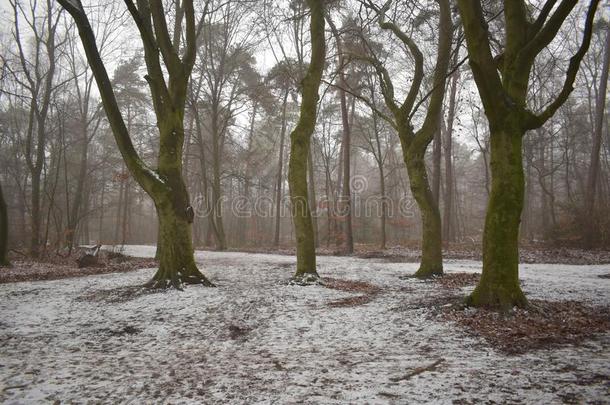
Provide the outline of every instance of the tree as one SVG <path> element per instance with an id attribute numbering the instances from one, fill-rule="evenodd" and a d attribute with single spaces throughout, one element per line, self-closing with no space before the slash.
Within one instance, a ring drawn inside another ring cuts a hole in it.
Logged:
<path id="1" fill-rule="evenodd" d="M 161 0 L 138 0 L 136 5 L 130 0 L 125 1 L 129 12 L 137 27 L 144 46 L 144 57 L 147 69 L 146 79 L 150 88 L 159 134 L 158 169 L 151 168 L 143 161 L 134 147 L 120 110 L 104 64 L 99 53 L 91 26 L 80 0 L 58 0 L 75 21 L 90 66 L 98 86 L 103 105 L 120 152 L 131 174 L 153 200 L 158 214 L 159 226 L 158 250 L 159 268 L 148 286 L 156 288 L 164 288 L 170 285 L 180 289 L 183 283 L 196 283 L 211 286 L 211 282 L 199 271 L 195 262 L 191 236 L 191 230 L 194 213 L 182 175 L 182 151 L 184 140 L 184 115 L 188 81 L 196 58 L 196 42 L 202 23 L 196 24 L 193 2 L 187 0 L 177 5 L 173 39 L 170 35 L 165 17 L 165 11 Z M 182 55 L 181 50 L 181 31 L 185 31 Z M 206 2 L 205 15 L 208 11 Z"/>
<path id="2" fill-rule="evenodd" d="M 365 148 L 373 157 L 376 164 L 379 175 L 379 183 L 380 187 L 379 198 L 379 206 L 380 232 L 379 249 L 386 249 L 387 237 L 387 223 L 388 199 L 386 189 L 386 179 L 385 164 L 388 153 L 394 146 L 388 136 L 392 135 L 389 130 L 383 128 L 384 124 L 383 120 L 380 121 L 379 116 L 376 111 L 378 110 L 376 90 L 377 86 L 375 74 L 365 73 L 366 88 L 369 94 L 368 98 L 371 108 L 371 117 L 369 125 L 364 125 L 360 122 L 360 131 L 364 141 Z"/>
<path id="3" fill-rule="evenodd" d="M 77 132 L 79 136 L 78 141 L 80 148 L 77 179 L 73 199 L 66 195 L 67 207 L 66 211 L 67 222 L 66 239 L 65 243 L 71 252 L 77 236 L 77 229 L 81 221 L 86 215 L 86 191 L 87 187 L 86 182 L 89 175 L 89 148 L 91 141 L 99 128 L 101 119 L 100 106 L 93 108 L 95 101 L 92 94 L 94 80 L 86 61 L 78 50 L 77 39 L 75 30 L 72 26 L 66 35 L 67 45 L 66 57 L 72 79 L 71 89 L 74 91 L 78 109 L 78 127 Z M 113 13 L 109 13 L 105 21 L 96 19 L 98 36 L 97 41 L 100 52 L 104 53 L 105 47 L 110 40 L 110 35 L 116 27 L 116 23 L 112 24 Z"/>
<path id="4" fill-rule="evenodd" d="M 598 92 L 598 97 L 596 101 L 594 135 L 589 167 L 584 212 L 588 218 L 586 243 L 587 247 L 591 248 L 595 240 L 596 228 L 595 202 L 595 196 L 598 185 L 600 162 L 600 153 L 602 141 L 605 107 L 607 92 L 607 86 L 610 61 L 610 25 L 606 23 L 606 37 L 604 49 L 604 54 Z"/>
<path id="5" fill-rule="evenodd" d="M 527 131 L 539 128 L 551 117 L 570 95 L 580 63 L 589 46 L 594 16 L 599 0 L 592 0 L 587 11 L 582 42 L 577 52 L 570 60 L 566 73 L 566 77 L 559 95 L 539 113 L 532 112 L 527 105 L 530 73 L 536 57 L 556 36 L 564 21 L 578 2 L 577 0 L 562 0 L 558 5 L 556 0 L 546 0 L 535 19 L 523 0 L 504 1 L 504 45 L 504 50 L 494 57 L 491 48 L 492 39 L 480 0 L 458 0 L 458 7 L 463 23 L 471 69 L 489 122 L 490 137 L 492 182 L 483 235 L 483 270 L 481 280 L 466 302 L 473 306 L 485 306 L 506 310 L 515 306 L 524 307 L 528 304 L 519 284 L 518 274 L 519 252 L 518 248 L 519 226 L 524 196 L 524 177 L 522 161 L 522 149 L 523 137 Z"/>
<path id="6" fill-rule="evenodd" d="M 310 30 L 311 40 L 311 59 L 305 76 L 302 81 L 302 99 L 299 119 L 296 126 L 290 135 L 291 145 L 288 176 L 291 201 L 291 211 L 295 229 L 297 258 L 297 268 L 293 279 L 297 282 L 309 283 L 318 279 L 316 267 L 315 244 L 315 237 L 309 201 L 307 174 L 308 170 L 308 159 L 310 151 L 311 137 L 315 128 L 319 95 L 318 92 L 325 64 L 325 37 L 324 0 L 307 0 L 307 4 L 311 12 Z"/>
<path id="7" fill-rule="evenodd" d="M 7 208 L 6 204 L 2 190 L 2 186 L 0 184 L 0 266 L 10 266 L 10 263 L 8 259 L 8 221 Z"/>
<path id="8" fill-rule="evenodd" d="M 420 266 L 415 275 L 419 277 L 429 277 L 443 273 L 442 260 L 442 235 L 440 211 L 429 184 L 425 162 L 425 153 L 439 128 L 439 122 L 445 90 L 445 85 L 451 52 L 452 30 L 451 12 L 448 0 L 440 0 L 439 29 L 439 37 L 436 62 L 426 115 L 419 130 L 414 131 L 412 119 L 418 105 L 416 101 L 424 76 L 424 56 L 411 36 L 399 28 L 397 24 L 386 20 L 386 14 L 391 5 L 391 0 L 380 8 L 369 1 L 367 7 L 374 9 L 378 16 L 378 23 L 381 28 L 390 32 L 399 39 L 415 61 L 415 67 L 411 85 L 403 102 L 397 105 L 395 98 L 393 81 L 387 69 L 376 56 L 368 59 L 376 69 L 384 99 L 388 108 L 391 112 L 391 117 L 382 114 L 392 125 L 397 130 L 403 154 L 403 158 L 409 177 L 411 192 L 420 209 L 422 221 L 422 257 Z"/>
<path id="9" fill-rule="evenodd" d="M 56 41 L 57 30 L 60 19 L 60 13 L 53 6 L 51 0 L 46 0 L 43 19 L 37 15 L 38 9 L 36 2 L 30 3 L 29 16 L 25 16 L 25 8 L 16 0 L 10 0 L 13 9 L 14 25 L 13 35 L 18 49 L 18 57 L 23 79 L 17 79 L 27 90 L 31 99 L 26 144 L 26 156 L 27 164 L 31 177 L 31 229 L 30 252 L 36 258 L 40 253 L 40 242 L 42 223 L 42 176 L 45 159 L 45 149 L 48 133 L 47 122 L 52 96 L 57 87 L 54 81 L 57 62 L 56 52 L 58 45 Z M 34 58 L 26 55 L 27 50 L 23 46 L 20 25 L 20 14 L 23 14 L 34 40 L 33 52 Z M 17 73 L 13 71 L 13 75 L 17 78 Z"/>
<path id="10" fill-rule="evenodd" d="M 350 173 L 351 167 L 350 159 L 351 155 L 351 133 L 346 93 L 345 89 L 347 86 L 345 72 L 347 61 L 343 48 L 343 42 L 338 30 L 332 21 L 332 18 L 328 17 L 327 20 L 336 43 L 338 58 L 337 64 L 338 74 L 338 89 L 340 102 L 342 127 L 343 131 L 342 136 L 342 147 L 343 166 L 342 170 L 343 182 L 341 186 L 341 203 L 343 206 L 340 211 L 345 215 L 343 230 L 344 235 L 344 252 L 349 254 L 353 253 L 354 247 L 352 223 L 351 193 L 350 187 L 351 177 Z"/>
<path id="11" fill-rule="evenodd" d="M 138 118 L 145 118 L 147 110 L 149 107 L 149 101 L 144 89 L 145 83 L 137 73 L 141 66 L 142 56 L 138 51 L 134 56 L 119 63 L 113 74 L 112 82 L 112 86 L 114 90 L 119 108 L 126 122 L 126 128 L 132 139 L 136 138 L 133 130 L 137 123 Z M 126 244 L 130 221 L 130 206 L 132 198 L 131 187 L 132 182 L 131 177 L 122 163 L 119 172 L 115 174 L 114 178 L 119 184 L 119 197 L 117 207 L 117 213 L 114 242 L 122 245 Z"/>
<path id="12" fill-rule="evenodd" d="M 217 250 L 227 250 L 226 235 L 222 207 L 223 198 L 222 191 L 222 162 L 225 155 L 225 149 L 230 134 L 229 127 L 234 124 L 236 112 L 236 105 L 239 98 L 247 93 L 249 87 L 244 84 L 244 74 L 251 73 L 254 60 L 248 36 L 242 37 L 238 35 L 242 23 L 247 15 L 245 7 L 238 1 L 227 1 L 221 11 L 219 21 L 209 18 L 203 26 L 200 46 L 198 50 L 201 57 L 196 70 L 197 74 L 203 76 L 203 84 L 201 90 L 207 112 L 209 116 L 209 126 L 204 121 L 202 124 L 210 135 L 212 176 L 210 184 L 211 188 L 211 214 L 210 219 L 217 243 Z"/>
<path id="13" fill-rule="evenodd" d="M 453 153 L 452 149 L 453 139 L 453 131 L 456 112 L 456 106 L 457 86 L 460 79 L 460 70 L 456 68 L 456 71 L 452 74 L 449 99 L 447 123 L 445 131 L 445 137 L 443 141 L 445 174 L 444 206 L 443 219 L 443 235 L 445 241 L 452 242 L 455 240 L 455 232 L 453 224 L 454 220 L 453 218 L 454 190 L 453 161 Z M 457 65 L 457 57 L 460 53 L 456 51 L 454 57 L 454 65 Z"/>
<path id="14" fill-rule="evenodd" d="M 279 144 L 275 196 L 275 220 L 274 229 L 273 246 L 278 247 L 280 244 L 281 204 L 282 204 L 282 185 L 284 181 L 283 169 L 284 165 L 284 151 L 285 137 L 287 130 L 287 108 L 289 95 L 294 91 L 295 86 L 294 73 L 296 69 L 296 62 L 291 59 L 286 59 L 279 62 L 271 68 L 267 76 L 267 80 L 281 91 L 281 119 L 280 140 Z"/>

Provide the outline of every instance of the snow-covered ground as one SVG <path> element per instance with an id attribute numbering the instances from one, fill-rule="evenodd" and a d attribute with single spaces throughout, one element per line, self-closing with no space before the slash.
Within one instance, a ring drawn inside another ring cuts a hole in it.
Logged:
<path id="1" fill-rule="evenodd" d="M 219 288 L 191 287 L 185 290 L 143 295 L 128 301 L 111 302 L 96 291 L 141 284 L 152 276 L 154 270 L 49 281 L 0 285 L 0 401 L 7 403 L 97 402 L 110 403 L 391 403 L 610 403 L 610 334 L 575 347 L 539 351 L 517 356 L 503 356 L 483 341 L 470 337 L 451 323 L 431 320 L 427 308 L 417 308 L 417 303 L 444 292 L 438 285 L 398 277 L 416 271 L 417 264 L 393 263 L 345 257 L 318 257 L 321 276 L 366 281 L 382 288 L 370 303 L 351 307 L 329 307 L 328 303 L 354 294 L 318 286 L 298 287 L 285 285 L 294 268 L 294 257 L 276 255 L 210 252 L 196 252 L 202 269 Z M 520 273 L 528 297 L 561 300 L 573 299 L 603 305 L 610 305 L 610 280 L 597 277 L 610 272 L 610 266 L 523 265 Z M 480 271 L 480 262 L 447 261 L 446 271 Z M 429 365 L 439 359 L 444 359 L 435 370 L 423 372 L 409 379 L 399 379 L 416 368 Z M 142 256 L 154 256 L 154 247 L 129 247 L 127 253 Z"/>

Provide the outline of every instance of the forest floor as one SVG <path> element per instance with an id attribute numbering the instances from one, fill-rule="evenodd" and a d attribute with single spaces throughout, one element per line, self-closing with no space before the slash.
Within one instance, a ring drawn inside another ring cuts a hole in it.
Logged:
<path id="1" fill-rule="evenodd" d="M 600 264 L 610 264 L 610 250 L 597 249 L 592 250 L 570 247 L 559 247 L 541 243 L 521 244 L 520 249 L 520 263 L 568 264 L 581 265 Z M 418 241 L 403 242 L 400 246 L 389 246 L 385 249 L 379 249 L 378 246 L 367 244 L 356 244 L 352 256 L 363 258 L 369 258 L 383 260 L 389 262 L 397 262 L 418 263 L 421 258 L 421 250 Z M 443 258 L 458 260 L 482 260 L 481 243 L 452 243 L 443 248 Z M 233 251 L 253 253 L 264 253 L 288 255 L 295 255 L 296 251 L 293 247 L 265 248 L 251 247 L 243 247 Z M 339 256 L 344 255 L 340 247 L 322 246 L 316 249 L 318 255 L 329 256 Z"/>
<path id="2" fill-rule="evenodd" d="M 12 252 L 10 256 L 11 267 L 0 268 L 0 284 L 14 282 L 48 280 L 112 273 L 127 272 L 156 266 L 155 260 L 148 258 L 140 258 L 128 256 L 110 251 L 99 251 L 97 263 L 86 267 L 79 268 L 76 262 L 84 251 L 80 249 L 74 249 L 70 254 L 66 253 L 50 252 L 36 259 Z"/>
<path id="3" fill-rule="evenodd" d="M 447 277 L 430 282 L 403 277 L 414 273 L 418 265 L 377 258 L 321 256 L 318 270 L 326 285 L 299 287 L 286 284 L 294 269 L 294 258 L 286 255 L 198 251 L 196 256 L 205 274 L 215 282 L 218 288 L 190 287 L 184 291 L 150 292 L 138 288 L 153 275 L 154 269 L 45 281 L 7 283 L 0 286 L 0 403 L 70 403 L 74 402 L 139 403 L 437 403 L 471 404 L 486 403 L 610 403 L 610 288 L 609 265 L 574 265 L 522 264 L 519 272 L 523 287 L 532 304 L 532 309 L 516 311 L 511 317 L 461 307 L 461 299 L 476 283 L 482 264 L 469 260 L 446 260 Z M 154 257 L 155 247 L 128 246 L 125 253 L 145 258 Z"/>

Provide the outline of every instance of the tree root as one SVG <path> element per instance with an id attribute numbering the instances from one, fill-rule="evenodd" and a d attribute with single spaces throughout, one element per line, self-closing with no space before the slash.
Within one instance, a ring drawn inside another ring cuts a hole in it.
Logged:
<path id="1" fill-rule="evenodd" d="M 414 277 L 421 279 L 429 279 L 443 276 L 443 271 L 442 266 L 439 268 L 430 268 L 421 266 L 414 275 Z"/>
<path id="2" fill-rule="evenodd" d="M 289 285 L 305 286 L 314 285 L 324 285 L 323 281 L 317 273 L 304 273 L 300 274 L 295 274 L 289 281 Z"/>
<path id="3" fill-rule="evenodd" d="M 144 287 L 150 289 L 162 289 L 175 288 L 176 290 L 183 291 L 185 285 L 201 285 L 207 287 L 215 287 L 215 285 L 204 276 L 202 274 L 198 275 L 183 275 L 179 272 L 172 273 L 172 278 L 162 278 L 160 279 L 154 278 L 144 284 Z"/>

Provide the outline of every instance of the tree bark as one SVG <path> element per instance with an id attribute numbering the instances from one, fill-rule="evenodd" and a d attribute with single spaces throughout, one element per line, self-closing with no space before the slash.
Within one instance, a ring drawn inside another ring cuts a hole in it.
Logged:
<path id="1" fill-rule="evenodd" d="M 587 219 L 587 230 L 585 236 L 585 247 L 592 248 L 598 238 L 598 219 L 595 213 L 595 198 L 598 182 L 600 163 L 600 153 L 602 141 L 606 99 L 607 95 L 607 87 L 610 59 L 610 25 L 608 25 L 607 30 L 603 62 L 599 85 L 598 98 L 596 103 L 595 120 L 595 127 L 588 174 L 587 189 L 584 213 Z"/>
<path id="2" fill-rule="evenodd" d="M 432 165 L 432 185 L 431 189 L 434 201 L 438 205 L 440 201 L 441 179 L 441 174 L 442 142 L 442 140 L 444 113 L 439 114 L 439 121 L 438 130 L 435 132 L 433 142 Z"/>
<path id="3" fill-rule="evenodd" d="M 346 93 L 345 89 L 347 86 L 344 69 L 346 64 L 343 52 L 343 46 L 341 38 L 338 31 L 329 17 L 328 22 L 336 42 L 338 57 L 338 69 L 339 95 L 341 112 L 342 126 L 343 131 L 342 136 L 341 154 L 342 160 L 342 169 L 341 206 L 340 211 L 343 215 L 344 219 L 343 228 L 343 248 L 345 253 L 349 254 L 353 253 L 353 240 L 352 217 L 351 194 L 350 181 L 351 183 L 351 146 L 351 132 Z"/>
<path id="4" fill-rule="evenodd" d="M 281 127 L 278 164 L 276 186 L 275 217 L 274 240 L 273 245 L 278 248 L 280 243 L 281 207 L 282 190 L 283 176 L 283 166 L 285 137 L 287 126 L 287 121 L 286 117 L 287 109 L 287 104 L 289 93 L 288 87 L 285 91 L 282 103 L 282 108 Z"/>
<path id="5" fill-rule="evenodd" d="M 80 0 L 58 0 L 74 19 L 91 68 L 96 80 L 104 108 L 120 152 L 131 174 L 153 200 L 157 210 L 159 221 L 159 236 L 157 253 L 161 265 L 148 286 L 164 288 L 170 285 L 180 289 L 184 282 L 212 285 L 198 269 L 195 263 L 191 235 L 191 227 L 194 213 L 189 201 L 189 196 L 182 175 L 182 154 L 184 143 L 184 113 L 189 75 L 195 62 L 197 33 L 193 1 L 183 1 L 185 28 L 184 51 L 179 54 L 180 42 L 172 44 L 168 31 L 162 1 L 152 0 L 138 9 L 131 1 L 125 2 L 143 40 L 145 58 L 148 74 L 146 78 L 151 91 L 159 135 L 158 166 L 156 170 L 149 167 L 140 157 L 134 147 L 120 110 L 105 67 L 99 53 L 91 26 Z M 161 55 L 167 74 L 168 86 L 161 64 Z"/>
<path id="6" fill-rule="evenodd" d="M 455 231 L 453 225 L 454 184 L 452 146 L 453 129 L 455 116 L 456 107 L 457 85 L 460 78 L 459 68 L 453 73 L 451 81 L 450 94 L 448 110 L 447 127 L 445 132 L 444 149 L 445 182 L 444 199 L 443 224 L 443 231 L 444 239 L 449 242 L 455 241 Z M 458 54 L 456 51 L 456 58 Z"/>
<path id="7" fill-rule="evenodd" d="M 471 306 L 488 306 L 505 310 L 516 306 L 523 307 L 528 304 L 520 287 L 518 276 L 519 253 L 518 249 L 520 217 L 523 206 L 524 186 L 524 176 L 522 164 L 522 143 L 523 131 L 519 129 L 519 124 L 507 125 L 491 133 L 491 158 L 492 180 L 490 198 L 488 204 L 483 237 L 483 273 L 479 283 L 466 302 Z"/>
<path id="8" fill-rule="evenodd" d="M 492 183 L 483 236 L 483 272 L 479 283 L 467 301 L 471 305 L 480 307 L 485 306 L 505 311 L 517 306 L 523 307 L 528 304 L 519 285 L 518 272 L 519 254 L 518 245 L 519 227 L 524 195 L 524 176 L 522 162 L 522 139 L 526 131 L 540 128 L 569 97 L 581 62 L 590 44 L 594 18 L 600 0 L 592 0 L 587 9 L 582 42 L 578 50 L 570 59 L 562 88 L 558 96 L 539 113 L 534 113 L 526 107 L 530 74 L 536 57 L 556 36 L 562 24 L 576 5 L 576 0 L 562 1 L 553 12 L 554 1 L 547 1 L 534 21 L 528 13 L 524 1 L 504 1 L 505 25 L 505 49 L 500 60 L 494 60 L 491 50 L 488 28 L 480 1 L 458 0 L 458 7 L 463 23 L 471 69 L 488 119 L 490 131 Z"/>
<path id="9" fill-rule="evenodd" d="M 422 253 L 420 266 L 415 275 L 424 278 L 442 274 L 443 273 L 442 260 L 442 233 L 440 212 L 429 185 L 424 158 L 424 153 L 410 150 L 403 150 L 405 161 L 410 182 L 410 189 L 420 211 L 422 223 Z"/>
<path id="10" fill-rule="evenodd" d="M 222 204 L 223 200 L 222 196 L 221 173 L 221 163 L 222 145 L 221 136 L 219 128 L 217 105 L 214 103 L 212 115 L 212 142 L 213 146 L 212 155 L 213 172 L 212 187 L 212 215 L 214 222 L 214 228 L 217 244 L 216 249 L 222 251 L 227 249 L 226 237 L 224 229 L 222 210 Z"/>
<path id="11" fill-rule="evenodd" d="M 315 180 L 313 160 L 313 155 L 312 146 L 310 143 L 310 148 L 308 158 L 308 178 L 309 198 L 309 202 L 310 210 L 313 211 L 312 216 L 312 223 L 314 234 L 314 244 L 317 249 L 319 246 L 318 232 L 317 209 L 318 209 L 317 204 L 315 184 Z"/>
<path id="12" fill-rule="evenodd" d="M 306 0 L 311 12 L 310 28 L 312 48 L 311 59 L 306 75 L 302 82 L 302 99 L 299 120 L 291 135 L 291 148 L 288 178 L 290 187 L 291 205 L 292 216 L 295 228 L 297 257 L 297 268 L 294 276 L 295 282 L 309 282 L 318 280 L 316 267 L 315 244 L 315 237 L 308 197 L 307 170 L 311 138 L 315 128 L 318 101 L 319 97 L 318 93 L 325 62 L 325 26 L 323 4 L 323 0 Z"/>
<path id="13" fill-rule="evenodd" d="M 439 5 L 439 38 L 437 48 L 437 55 L 429 101 L 424 121 L 419 130 L 414 131 L 411 120 L 416 106 L 416 102 L 424 77 L 424 56 L 414 40 L 399 28 L 395 23 L 386 21 L 385 14 L 392 3 L 388 2 L 378 10 L 380 28 L 391 32 L 400 39 L 415 61 L 414 75 L 405 100 L 398 106 L 394 99 L 394 88 L 390 74 L 377 59 L 372 61 L 382 85 L 381 90 L 387 105 L 394 118 L 392 124 L 398 132 L 404 160 L 409 177 L 411 192 L 420 210 L 422 223 L 422 259 L 420 267 L 414 276 L 421 278 L 431 277 L 443 274 L 442 257 L 442 233 L 439 209 L 431 190 L 424 160 L 427 148 L 439 130 L 439 117 L 442 111 L 446 80 L 450 59 L 452 35 L 452 26 L 450 5 L 448 0 L 440 0 Z"/>
<path id="14" fill-rule="evenodd" d="M 7 206 L 4 197 L 1 184 L 0 185 L 0 266 L 10 266 L 10 262 L 8 258 L 8 217 Z"/>

